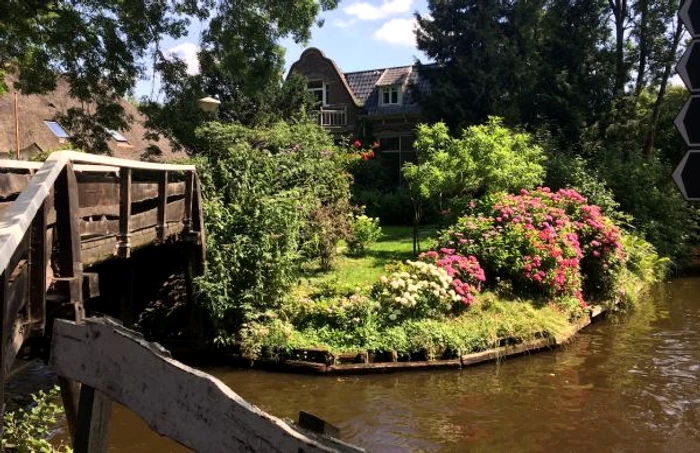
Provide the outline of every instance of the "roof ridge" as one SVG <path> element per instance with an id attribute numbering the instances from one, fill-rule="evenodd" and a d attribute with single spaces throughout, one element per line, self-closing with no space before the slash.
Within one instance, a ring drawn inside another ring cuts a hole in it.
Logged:
<path id="1" fill-rule="evenodd" d="M 416 64 L 412 65 L 407 65 L 390 67 L 382 68 L 378 68 L 363 70 L 346 72 L 342 73 L 346 75 L 351 74 L 355 74 L 365 72 L 380 71 L 384 71 L 392 69 L 408 68 L 412 68 L 416 66 Z"/>

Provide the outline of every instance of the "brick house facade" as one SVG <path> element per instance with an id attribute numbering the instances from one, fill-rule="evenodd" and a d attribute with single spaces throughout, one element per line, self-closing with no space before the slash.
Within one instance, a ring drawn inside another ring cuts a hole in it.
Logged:
<path id="1" fill-rule="evenodd" d="M 417 68 L 412 66 L 375 69 L 348 73 L 343 73 L 332 59 L 326 57 L 322 51 L 316 48 L 307 48 L 290 68 L 290 73 L 300 74 L 308 78 L 308 89 L 316 96 L 319 108 L 316 113 L 320 124 L 337 137 L 359 137 L 369 140 L 377 140 L 380 144 L 380 157 L 389 177 L 400 185 L 400 168 L 405 162 L 416 161 L 417 157 L 413 144 L 415 140 L 415 127 L 422 119 L 420 108 L 414 97 L 415 90 L 423 92 L 428 89 L 426 82 L 420 79 Z"/>

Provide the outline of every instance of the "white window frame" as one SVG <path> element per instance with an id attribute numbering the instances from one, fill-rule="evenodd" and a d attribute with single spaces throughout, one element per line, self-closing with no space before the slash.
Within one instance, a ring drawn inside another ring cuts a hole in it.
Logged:
<path id="1" fill-rule="evenodd" d="M 381 87 L 380 92 L 380 104 L 383 106 L 397 106 L 402 105 L 402 91 L 400 86 L 396 85 Z M 394 91 L 396 94 L 396 102 L 392 102 L 392 95 Z M 385 94 L 388 94 L 389 102 L 385 102 L 384 98 Z"/>
<path id="2" fill-rule="evenodd" d="M 329 105 L 327 101 L 328 84 L 322 80 L 314 79 L 308 81 L 307 86 L 307 91 L 313 93 L 315 99 L 315 93 L 321 90 L 322 96 L 322 108 Z M 317 88 L 308 88 L 311 83 L 321 82 L 321 87 Z"/>

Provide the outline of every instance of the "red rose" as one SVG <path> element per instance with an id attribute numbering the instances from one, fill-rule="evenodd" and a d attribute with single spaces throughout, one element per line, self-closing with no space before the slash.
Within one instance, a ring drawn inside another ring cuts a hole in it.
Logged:
<path id="1" fill-rule="evenodd" d="M 380 143 L 377 141 L 376 140 L 373 144 L 372 148 L 374 149 L 378 149 L 380 147 Z"/>
<path id="2" fill-rule="evenodd" d="M 360 148 L 362 145 L 360 140 L 355 140 L 353 144 L 354 147 L 356 148 Z"/>

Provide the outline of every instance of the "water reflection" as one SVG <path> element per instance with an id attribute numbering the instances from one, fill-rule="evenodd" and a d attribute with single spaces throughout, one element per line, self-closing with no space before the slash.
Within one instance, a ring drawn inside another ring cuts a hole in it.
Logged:
<path id="1" fill-rule="evenodd" d="M 283 418 L 296 419 L 300 409 L 309 411 L 340 427 L 345 439 L 376 452 L 426 451 L 431 452 L 552 452 L 568 451 L 625 452 L 700 452 L 700 300 L 700 278 L 686 278 L 658 286 L 633 314 L 610 318 L 589 328 L 572 343 L 561 349 L 458 371 L 452 370 L 402 373 L 357 377 L 320 377 L 222 369 L 209 370 L 245 398 L 265 410 Z M 111 451 L 138 452 L 179 452 L 185 450 L 154 434 L 136 416 L 119 407 L 115 412 L 110 433 Z"/>

